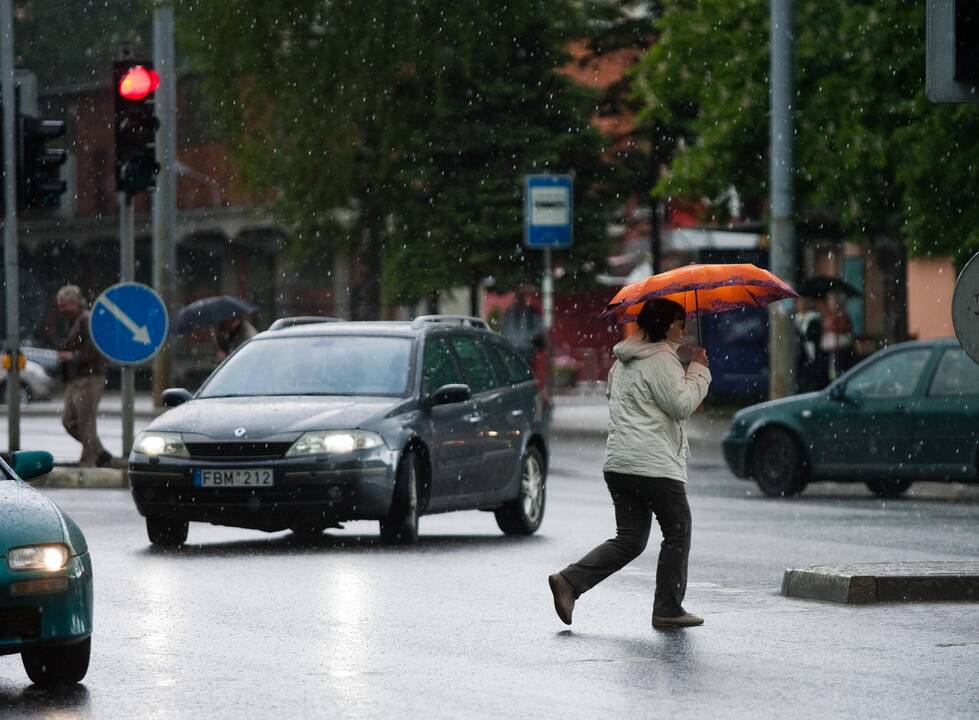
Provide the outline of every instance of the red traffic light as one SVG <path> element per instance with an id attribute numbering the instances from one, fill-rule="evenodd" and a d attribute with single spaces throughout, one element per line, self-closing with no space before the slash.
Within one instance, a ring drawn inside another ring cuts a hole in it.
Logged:
<path id="1" fill-rule="evenodd" d="M 142 66 L 134 66 L 125 74 L 119 82 L 118 91 L 120 96 L 131 101 L 137 101 L 142 100 L 155 91 L 159 85 L 160 81 L 158 73 L 153 70 L 149 70 Z"/>

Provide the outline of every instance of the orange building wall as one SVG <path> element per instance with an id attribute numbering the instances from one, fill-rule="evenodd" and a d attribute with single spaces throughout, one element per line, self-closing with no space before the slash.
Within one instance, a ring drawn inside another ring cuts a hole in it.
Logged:
<path id="1" fill-rule="evenodd" d="M 952 297 L 956 278 L 955 269 L 949 257 L 931 259 L 919 258 L 909 260 L 907 273 L 908 327 L 910 335 L 919 339 L 929 339 L 954 335 L 951 314 Z"/>

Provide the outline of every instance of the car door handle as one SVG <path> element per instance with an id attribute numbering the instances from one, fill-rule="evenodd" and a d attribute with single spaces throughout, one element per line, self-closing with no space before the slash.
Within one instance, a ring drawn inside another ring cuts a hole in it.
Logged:
<path id="1" fill-rule="evenodd" d="M 512 410 L 510 414 L 511 414 L 512 417 L 519 417 L 523 415 L 524 415 L 524 411 L 519 409 L 515 410 Z"/>
<path id="2" fill-rule="evenodd" d="M 464 420 L 472 424 L 476 424 L 482 421 L 484 417 L 481 413 L 475 412 L 477 413 L 471 413 L 463 416 Z"/>

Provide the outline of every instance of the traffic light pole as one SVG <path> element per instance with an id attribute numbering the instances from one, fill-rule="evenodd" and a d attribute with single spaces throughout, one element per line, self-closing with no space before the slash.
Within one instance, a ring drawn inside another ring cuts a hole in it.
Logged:
<path id="1" fill-rule="evenodd" d="M 120 282 L 133 282 L 135 273 L 134 208 L 132 198 L 126 191 L 118 194 L 120 227 L 119 231 L 120 241 Z M 122 422 L 122 458 L 127 458 L 133 446 L 134 434 L 134 426 L 135 368 L 131 366 L 123 366 L 121 370 Z"/>
<path id="2" fill-rule="evenodd" d="M 173 318 L 176 310 L 176 121 L 176 72 L 174 42 L 174 9 L 171 0 L 157 0 L 154 7 L 153 22 L 153 63 L 160 76 L 160 83 L 155 95 L 155 103 L 159 126 L 156 136 L 157 155 L 160 165 L 156 191 L 152 196 L 153 239 L 152 244 L 152 283 Z M 170 346 L 167 342 L 153 360 L 152 387 L 154 405 L 160 406 L 162 391 L 171 385 L 172 367 L 172 354 Z"/>
<path id="3" fill-rule="evenodd" d="M 796 283 L 797 263 L 793 201 L 793 125 L 792 114 L 793 92 L 792 0 L 770 0 L 771 45 L 770 66 L 770 100 L 771 104 L 770 149 L 770 265 L 772 272 L 794 287 Z M 790 307 L 781 302 L 769 305 L 770 330 L 769 339 L 769 394 L 772 399 L 794 394 L 794 363 L 797 345 Z"/>
<path id="4" fill-rule="evenodd" d="M 7 350 L 11 359 L 6 381 L 8 426 L 8 452 L 20 450 L 20 389 L 19 366 L 20 341 L 19 324 L 19 270 L 18 255 L 15 106 L 13 0 L 0 0 L 0 88 L 2 95 L 3 157 L 4 237 L 4 249 Z"/>

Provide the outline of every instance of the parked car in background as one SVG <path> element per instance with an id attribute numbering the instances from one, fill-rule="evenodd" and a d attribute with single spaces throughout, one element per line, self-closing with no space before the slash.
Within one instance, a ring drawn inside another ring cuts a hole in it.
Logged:
<path id="1" fill-rule="evenodd" d="M 530 368 L 508 341 L 479 319 L 429 315 L 409 322 L 350 322 L 301 318 L 279 321 L 243 345 L 221 364 L 194 395 L 185 390 L 166 390 L 163 402 L 175 407 L 154 420 L 137 439 L 128 463 L 132 493 L 152 544 L 179 545 L 185 541 L 191 521 L 275 531 L 285 529 L 315 534 L 346 520 L 378 519 L 383 542 L 411 543 L 417 539 L 419 515 L 463 509 L 493 510 L 499 527 L 507 534 L 533 534 L 544 515 L 547 442 L 544 400 Z"/>
<path id="2" fill-rule="evenodd" d="M 58 384 L 54 378 L 47 374 L 39 363 L 28 359 L 20 372 L 21 394 L 21 402 L 25 403 L 35 400 L 46 400 L 51 398 Z M 0 404 L 6 404 L 6 387 L 7 371 L 0 365 Z"/>
<path id="3" fill-rule="evenodd" d="M 879 497 L 894 497 L 906 491 L 915 481 L 976 482 L 979 469 L 979 366 L 968 357 L 955 338 L 902 343 L 868 357 L 822 391 L 757 404 L 737 412 L 723 441 L 724 456 L 731 470 L 738 478 L 753 478 L 767 495 L 779 497 L 801 493 L 808 483 L 822 480 L 863 482 Z"/>
<path id="4" fill-rule="evenodd" d="M 53 459 L 49 452 L 15 452 L 8 462 L 0 457 L 0 655 L 19 653 L 28 676 L 35 684 L 44 685 L 80 682 L 87 672 L 91 646 L 93 603 L 92 564 L 84 536 L 76 524 L 51 501 L 23 481 L 42 476 L 51 470 Z"/>

